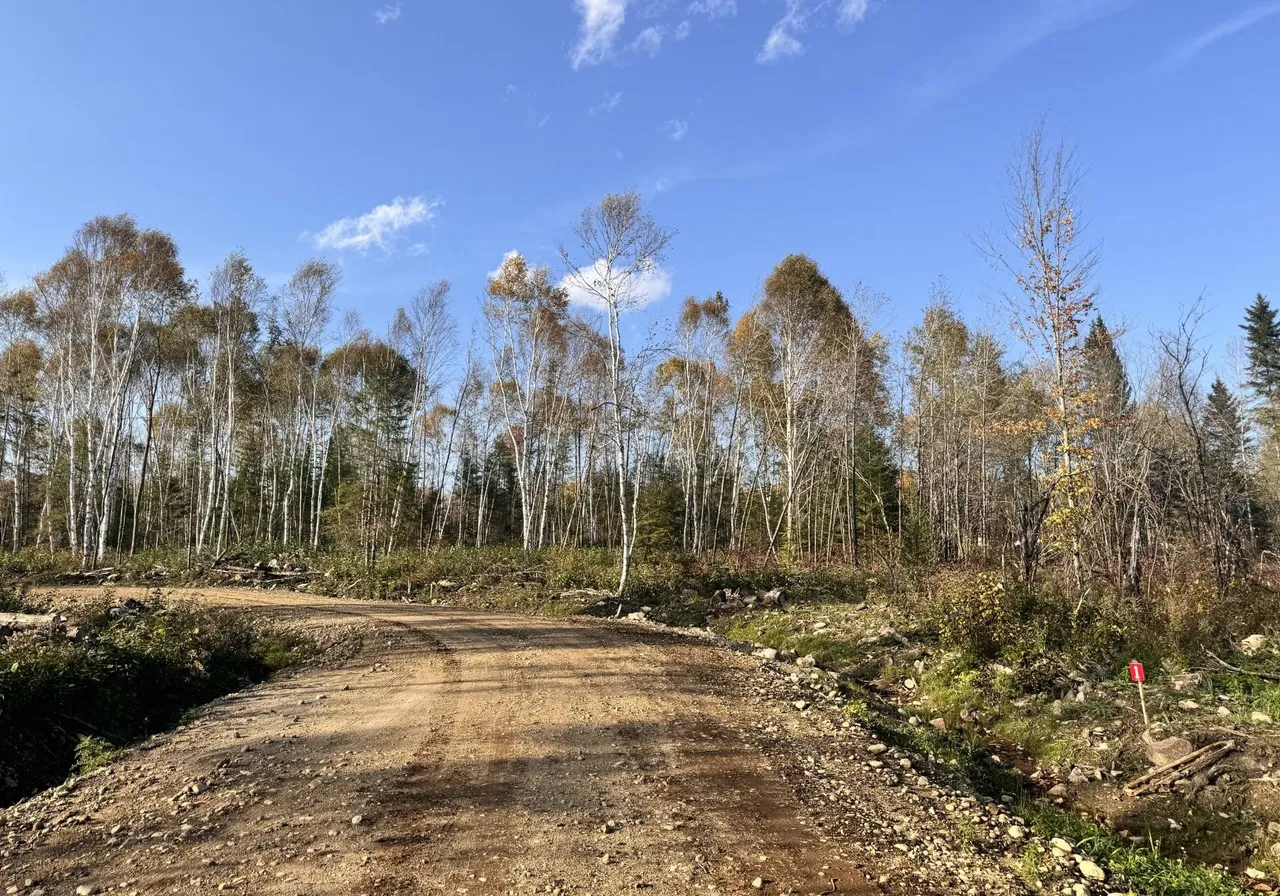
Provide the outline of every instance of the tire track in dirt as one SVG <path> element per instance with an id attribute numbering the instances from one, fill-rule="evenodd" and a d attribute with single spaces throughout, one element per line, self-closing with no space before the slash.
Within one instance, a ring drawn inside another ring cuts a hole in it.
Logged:
<path id="1" fill-rule="evenodd" d="M 218 891 L 276 894 L 472 893 L 751 893 L 754 878 L 770 893 L 827 893 L 871 893 L 853 845 L 830 842 L 791 788 L 743 733 L 757 663 L 689 639 L 594 621 L 520 617 L 414 605 L 319 599 L 288 593 L 209 589 L 181 593 L 210 603 L 247 608 L 309 627 L 356 626 L 365 644 L 354 658 L 336 668 L 310 668 L 223 699 L 196 723 L 146 744 L 104 774 L 79 781 L 69 793 L 50 792 L 6 811 L 0 881 L 22 887 L 29 878 L 52 893 L 70 893 L 80 883 L 119 893 Z"/>

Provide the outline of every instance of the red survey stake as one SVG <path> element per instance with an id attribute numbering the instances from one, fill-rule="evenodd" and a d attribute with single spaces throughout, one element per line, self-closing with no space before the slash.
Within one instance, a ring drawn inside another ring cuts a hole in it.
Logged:
<path id="1" fill-rule="evenodd" d="M 1134 660 L 1129 663 L 1128 668 L 1130 679 L 1137 684 L 1139 693 L 1145 729 L 1150 727 L 1145 700 L 1145 696 L 1142 684 L 1146 681 L 1144 668 L 1141 662 Z"/>

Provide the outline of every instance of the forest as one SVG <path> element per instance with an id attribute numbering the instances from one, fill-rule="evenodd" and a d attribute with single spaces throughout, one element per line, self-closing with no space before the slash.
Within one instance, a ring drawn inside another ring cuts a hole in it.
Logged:
<path id="1" fill-rule="evenodd" d="M 367 564 L 390 552 L 444 545 L 609 548 L 617 558 L 619 592 L 625 590 L 633 556 L 666 553 L 788 567 L 849 566 L 905 576 L 934 563 L 1003 573 L 1022 582 L 1052 581 L 1078 605 L 1134 600 L 1174 621 L 1169 596 L 1220 601 L 1253 585 L 1276 539 L 1280 322 L 1263 294 L 1241 311 L 1248 380 L 1234 389 L 1215 373 L 1197 327 L 1204 307 L 1190 302 L 1176 326 L 1143 342 L 1111 328 L 1097 302 L 1099 251 L 1081 227 L 1082 169 L 1069 146 L 1051 144 L 1032 129 L 1009 166 L 1002 225 L 973 239 L 1004 285 L 998 332 L 965 322 L 945 281 L 937 282 L 917 323 L 900 339 L 876 330 L 872 318 L 891 299 L 862 284 L 840 288 L 806 254 L 789 254 L 767 272 L 749 308 L 734 320 L 726 296 L 688 297 L 670 327 L 636 340 L 629 316 L 676 234 L 651 216 L 636 191 L 609 195 L 583 213 L 553 269 L 509 252 L 484 287 L 482 325 L 460 334 L 450 307 L 465 298 L 447 282 L 430 283 L 396 310 L 387 331 L 376 335 L 341 308 L 341 267 L 312 259 L 273 291 L 242 252 L 231 252 L 203 283 L 191 279 L 173 239 L 124 215 L 97 217 L 76 230 L 64 254 L 31 280 L 3 291 L 0 366 L 0 540 L 9 551 L 68 553 L 85 570 L 151 549 L 217 557 L 246 544 L 360 556 Z"/>

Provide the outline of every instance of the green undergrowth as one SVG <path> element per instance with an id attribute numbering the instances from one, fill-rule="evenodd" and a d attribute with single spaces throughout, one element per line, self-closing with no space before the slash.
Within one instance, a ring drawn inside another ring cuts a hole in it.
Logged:
<path id="1" fill-rule="evenodd" d="M 928 756 L 933 761 L 948 768 L 988 798 L 1010 804 L 1036 833 L 1047 839 L 1060 836 L 1075 845 L 1077 851 L 1091 859 L 1107 873 L 1111 892 L 1123 892 L 1122 885 L 1138 896 L 1238 896 L 1246 892 L 1233 877 L 1215 869 L 1163 854 L 1157 841 L 1139 847 L 1095 821 L 1053 805 L 1040 798 L 1022 777 L 993 759 L 992 750 L 960 733 L 941 733 L 931 728 L 908 726 L 887 706 L 882 711 L 861 713 L 865 725 L 884 742 Z"/>
<path id="2" fill-rule="evenodd" d="M 241 613 L 153 599 L 137 610 L 114 618 L 109 611 L 112 604 L 106 597 L 67 610 L 76 637 L 73 641 L 62 631 L 22 633 L 0 648 L 0 805 L 57 782 L 74 770 L 87 771 L 107 763 L 118 748 L 174 726 L 190 709 L 307 660 L 316 646 L 302 636 L 258 622 Z"/>
<path id="3" fill-rule="evenodd" d="M 813 656 L 823 668 L 858 670 L 857 679 L 846 679 L 846 716 L 861 722 L 887 743 L 925 755 L 988 798 L 1010 804 L 1043 837 L 1063 836 L 1109 873 L 1109 890 L 1153 896 L 1226 896 L 1245 892 L 1233 877 L 1181 856 L 1180 849 L 1199 840 L 1198 859 L 1213 851 L 1212 844 L 1222 837 L 1245 836 L 1241 826 L 1200 812 L 1203 829 L 1184 816 L 1183 830 L 1163 843 L 1154 840 L 1137 845 L 1102 824 L 1046 802 L 1028 780 L 1011 768 L 1006 749 L 1013 747 L 1044 765 L 1071 761 L 1080 726 L 1062 723 L 1073 719 L 1090 726 L 1114 720 L 1121 712 L 1113 700 L 1096 697 L 1051 707 L 1051 698 L 1034 690 L 1045 686 L 1052 672 L 1069 662 L 1066 654 L 1023 658 L 1014 651 L 995 651 L 997 659 L 983 662 L 957 649 L 944 649 L 934 637 L 923 673 L 908 662 L 895 665 L 890 657 L 901 648 L 894 641 L 865 642 L 865 635 L 880 630 L 883 619 L 872 610 L 850 615 L 845 606 L 836 603 L 745 614 L 717 622 L 716 629 L 732 639 Z M 916 686 L 911 698 L 924 706 L 919 712 L 946 720 L 946 732 L 927 724 L 909 724 L 904 712 L 858 682 L 874 679 L 902 687 L 908 678 Z M 1250 690 L 1259 706 L 1273 694 L 1265 681 L 1236 685 Z M 926 619 L 917 619 L 909 640 L 927 639 L 932 631 Z M 963 722 L 962 713 L 981 709 L 984 731 Z M 1030 880 L 1039 868 L 1037 856 L 1028 855 L 1022 869 Z M 814 632 L 814 620 L 832 620 L 830 627 Z"/>

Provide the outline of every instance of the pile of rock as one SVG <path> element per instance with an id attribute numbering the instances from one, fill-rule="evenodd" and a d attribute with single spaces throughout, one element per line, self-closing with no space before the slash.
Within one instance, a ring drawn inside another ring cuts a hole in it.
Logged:
<path id="1" fill-rule="evenodd" d="M 784 589 L 775 588 L 758 595 L 749 585 L 739 589 L 726 588 L 717 590 L 712 596 L 711 601 L 712 613 L 720 615 L 754 609 L 774 609 L 783 607 L 786 597 Z"/>

